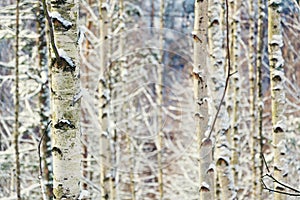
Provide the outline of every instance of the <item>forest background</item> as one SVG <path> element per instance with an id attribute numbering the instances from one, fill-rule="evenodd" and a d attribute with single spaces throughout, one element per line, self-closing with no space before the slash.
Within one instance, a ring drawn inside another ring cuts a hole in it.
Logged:
<path id="1" fill-rule="evenodd" d="M 193 1 L 189 0 L 154 0 L 150 1 L 132 0 L 107 1 L 85 0 L 76 1 L 70 0 L 36 1 L 26 0 L 2 0 L 0 4 L 0 163 L 0 199 L 189 199 L 299 199 L 300 166 L 299 117 L 300 92 L 299 85 L 300 60 L 298 55 L 299 47 L 299 2 L 292 0 L 256 0 L 252 1 L 224 0 Z"/>

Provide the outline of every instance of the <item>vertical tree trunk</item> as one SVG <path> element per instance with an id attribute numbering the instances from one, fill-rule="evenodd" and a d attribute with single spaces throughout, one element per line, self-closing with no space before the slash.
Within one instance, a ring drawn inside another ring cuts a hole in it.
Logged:
<path id="1" fill-rule="evenodd" d="M 160 50 L 159 62 L 157 66 L 157 75 L 156 92 L 157 114 L 158 116 L 157 121 L 158 119 L 157 126 L 158 124 L 157 131 L 157 144 L 158 142 L 157 151 L 158 171 L 159 196 L 159 199 L 162 200 L 164 195 L 163 186 L 163 171 L 162 158 L 163 140 L 164 136 L 162 124 L 162 113 L 163 93 L 163 63 L 163 49 L 164 43 L 163 38 L 164 18 L 164 0 L 160 0 L 160 36 L 159 40 Z"/>
<path id="2" fill-rule="evenodd" d="M 209 93 L 212 99 L 212 104 L 208 106 L 210 116 L 215 116 L 220 103 L 223 92 L 224 92 L 225 86 L 226 77 L 224 69 L 225 64 L 223 45 L 224 39 L 222 32 L 221 6 L 221 2 L 217 0 L 210 0 L 209 3 L 209 36 L 210 58 L 210 63 L 211 67 L 209 67 L 210 80 L 208 85 Z M 232 195 L 228 194 L 227 188 L 230 187 L 229 189 L 233 189 L 233 183 L 232 174 L 229 170 L 229 163 L 224 163 L 224 166 L 221 165 L 221 159 L 226 158 L 223 162 L 227 162 L 230 158 L 230 152 L 228 148 L 227 148 L 231 139 L 229 137 L 229 126 L 230 120 L 227 112 L 225 107 L 221 107 L 219 113 L 215 126 L 217 141 L 221 144 L 217 144 L 216 155 L 217 159 L 217 178 L 219 183 L 216 188 L 220 187 L 218 191 L 216 191 L 217 198 L 222 197 L 221 199 L 228 198 Z M 238 27 L 233 26 L 233 30 Z M 234 167 L 237 163 L 233 163 Z"/>
<path id="3" fill-rule="evenodd" d="M 256 63 L 257 69 L 257 76 L 256 74 L 257 80 L 256 84 L 257 90 L 257 112 L 258 110 L 257 119 L 258 128 L 257 126 L 258 135 L 257 133 L 258 139 L 257 137 L 259 149 L 259 165 L 257 169 L 256 168 L 256 173 L 258 177 L 262 177 L 263 175 L 263 164 L 264 166 L 263 160 L 261 156 L 263 152 L 262 147 L 263 149 L 263 136 L 262 132 L 263 124 L 263 103 L 262 82 L 262 67 L 263 63 L 264 41 L 264 35 L 265 29 L 263 23 L 264 22 L 265 10 L 266 1 L 264 0 L 259 0 L 258 2 L 259 12 L 257 36 L 257 65 Z M 261 200 L 262 196 L 262 192 L 263 188 L 261 183 L 262 182 L 258 181 L 257 188 L 258 188 L 258 192 L 256 198 Z"/>
<path id="4" fill-rule="evenodd" d="M 106 118 L 108 134 L 109 143 L 109 155 L 108 166 L 110 170 L 108 174 L 109 176 L 109 185 L 110 199 L 116 199 L 116 189 L 118 177 L 117 164 L 117 148 L 118 137 L 116 127 L 116 123 L 118 116 L 117 112 L 118 112 L 119 107 L 114 103 L 118 96 L 118 87 L 117 85 L 120 81 L 120 64 L 111 59 L 110 55 L 111 56 L 113 52 L 113 48 L 114 38 L 106 40 L 107 49 L 103 53 L 107 53 L 107 60 L 109 64 L 105 70 L 104 75 L 104 80 L 106 80 L 106 84 L 107 88 L 106 92 L 108 95 L 107 97 L 109 98 L 105 107 L 106 112 L 107 114 Z M 113 17 L 113 12 L 109 12 L 107 11 L 107 15 L 106 19 L 107 27 L 107 34 L 105 37 L 106 39 L 108 35 L 112 35 L 114 30 Z M 116 6 L 116 2 L 112 2 L 109 9 L 114 11 Z"/>
<path id="5" fill-rule="evenodd" d="M 128 178 L 129 182 L 126 183 L 126 190 L 128 190 L 130 194 L 131 195 L 129 195 L 132 200 L 136 200 L 136 194 L 134 172 L 134 148 L 133 141 L 131 141 L 130 128 L 129 130 L 130 107 L 129 103 L 127 100 L 129 93 L 127 90 L 127 85 L 128 79 L 127 81 L 128 73 L 128 66 L 126 66 L 126 59 L 124 54 L 125 50 L 125 40 L 123 36 L 125 27 L 126 26 L 124 16 L 125 18 L 124 7 L 124 1 L 120 0 L 119 4 L 120 10 L 119 12 L 122 25 L 121 27 L 120 34 L 121 34 L 119 46 L 122 58 L 121 59 L 121 68 L 122 88 L 123 92 L 122 90 L 123 95 L 122 99 L 123 103 L 122 110 L 122 116 L 125 120 L 126 118 L 124 125 L 126 149 L 125 152 L 126 156 L 128 156 L 129 162 L 128 171 L 125 171 L 129 177 Z"/>
<path id="6" fill-rule="evenodd" d="M 51 102 L 52 124 L 51 134 L 52 144 L 53 168 L 53 194 L 55 199 L 77 199 L 80 193 L 80 181 L 81 173 L 80 169 L 81 159 L 80 130 L 80 88 L 79 73 L 80 69 L 79 62 L 79 55 L 77 47 L 77 26 L 78 6 L 74 0 L 68 0 L 64 1 L 51 1 L 51 19 L 54 26 L 54 35 L 57 52 L 59 56 L 52 57 L 51 70 Z M 56 49 L 52 47 L 52 52 Z"/>
<path id="7" fill-rule="evenodd" d="M 233 91 L 232 104 L 231 123 L 230 134 L 231 145 L 233 149 L 232 152 L 231 165 L 234 179 L 234 182 L 237 186 L 238 178 L 239 153 L 239 144 L 240 140 L 239 129 L 239 115 L 240 117 L 239 111 L 240 93 L 240 89 L 239 70 L 240 72 L 238 60 L 240 56 L 239 52 L 240 52 L 239 44 L 240 36 L 240 18 L 238 10 L 240 5 L 238 0 L 231 0 L 230 3 L 229 13 L 233 13 L 230 18 L 231 30 L 231 39 L 230 43 L 231 59 L 232 66 L 231 72 L 235 74 L 231 78 L 230 87 Z"/>
<path id="8" fill-rule="evenodd" d="M 197 140 L 198 145 L 199 163 L 199 184 L 200 186 L 199 190 L 200 194 L 199 199 L 204 200 L 208 199 L 213 200 L 214 198 L 214 167 L 212 159 L 212 142 L 210 138 L 206 138 L 205 133 L 207 129 L 208 118 L 207 86 L 206 81 L 207 81 L 205 76 L 207 67 L 207 36 L 208 18 L 207 14 L 208 4 L 208 0 L 201 1 L 195 1 L 195 16 L 193 36 L 194 38 L 194 65 L 193 72 L 194 90 L 195 112 L 195 117 Z"/>
<path id="9" fill-rule="evenodd" d="M 13 143 L 14 141 L 15 155 L 15 170 L 16 184 L 16 188 L 17 200 L 21 200 L 21 196 L 20 177 L 20 170 L 19 149 L 19 101 L 19 52 L 18 54 L 19 48 L 19 8 L 20 0 L 17 0 L 16 5 L 16 33 L 15 54 L 15 120 L 14 135 L 13 133 L 14 137 Z"/>
<path id="10" fill-rule="evenodd" d="M 89 143 L 89 138 L 87 133 L 86 132 L 83 136 L 83 140 L 86 142 L 82 144 L 83 153 L 82 172 L 83 177 L 84 177 L 91 181 L 92 177 L 92 171 L 88 169 L 91 163 L 90 158 L 91 155 L 89 155 L 87 144 Z M 84 81 L 85 85 L 82 85 L 82 87 L 87 88 L 89 87 L 89 69 L 88 65 L 84 65 L 83 68 L 83 72 L 84 70 L 85 77 Z M 85 47 L 85 52 L 84 57 L 87 61 L 89 57 L 90 44 L 90 41 L 87 39 L 86 38 Z M 91 30 L 92 26 L 92 22 L 91 15 L 88 11 L 87 13 L 86 20 L 86 26 L 88 30 Z M 85 113 L 82 113 L 83 119 L 83 123 L 85 124 L 89 124 L 90 122 L 90 120 L 86 117 Z M 88 185 L 86 182 L 82 184 L 82 189 L 84 190 L 88 190 Z M 93 2 L 92 0 L 88 0 L 88 6 L 92 6 Z"/>
<path id="11" fill-rule="evenodd" d="M 217 197 L 221 199 L 236 199 L 236 190 L 234 182 L 234 178 L 231 163 L 232 163 L 231 158 L 232 154 L 231 149 L 232 134 L 230 130 L 230 121 L 228 114 L 225 108 L 220 107 L 219 115 L 216 124 L 216 145 L 215 150 L 216 166 L 216 170 L 218 182 L 218 187 L 216 191 Z M 233 65 L 226 65 L 227 77 L 228 75 L 228 70 L 233 71 L 235 64 L 235 51 L 237 47 L 235 41 L 237 36 L 233 34 L 237 30 L 237 26 L 235 26 L 236 21 L 230 20 L 228 13 L 235 14 L 234 7 L 236 2 L 230 1 L 230 8 L 227 0 L 225 0 L 226 9 L 225 14 L 225 24 L 226 34 L 227 48 L 229 48 L 229 53 L 227 50 L 228 57 Z M 225 79 L 225 72 L 219 71 L 219 75 L 213 71 L 211 75 L 213 79 L 213 82 L 217 83 L 214 87 L 218 88 L 214 97 L 213 95 L 212 97 L 215 101 L 212 106 L 217 107 L 220 103 L 222 97 L 222 93 L 225 88 L 225 81 L 221 81 Z M 233 121 L 231 123 L 236 123 L 235 119 L 238 119 L 233 115 L 236 111 L 234 107 L 237 106 L 235 100 L 235 85 L 233 86 L 229 85 L 230 89 L 233 90 L 233 96 L 229 98 L 231 98 L 231 103 L 232 113 L 231 113 Z M 230 32 L 231 30 L 231 43 L 229 40 Z M 229 22 L 232 22 L 230 30 L 229 26 Z M 235 79 L 239 77 L 236 74 L 235 77 L 231 77 Z M 233 81 L 232 79 L 230 85 Z"/>
<path id="12" fill-rule="evenodd" d="M 251 160 L 252 182 L 252 198 L 256 198 L 257 194 L 257 187 L 259 176 L 257 176 L 256 170 L 256 166 L 257 144 L 257 131 L 255 127 L 256 127 L 256 108 L 255 106 L 256 102 L 255 95 L 256 97 L 255 90 L 255 67 L 256 63 L 255 46 L 255 17 L 254 2 L 249 2 L 250 29 L 249 38 L 249 46 L 248 44 L 249 50 L 249 61 L 248 65 L 249 75 L 250 95 L 249 99 L 250 103 L 250 140 L 251 156 Z"/>
<path id="13" fill-rule="evenodd" d="M 273 139 L 272 143 L 274 148 L 274 178 L 280 181 L 284 181 L 287 175 L 287 170 L 285 164 L 285 157 L 286 151 L 285 146 L 285 142 L 286 118 L 284 114 L 285 110 L 285 103 L 286 103 L 284 87 L 283 83 L 284 81 L 284 61 L 282 55 L 281 47 L 283 46 L 282 30 L 281 25 L 281 18 L 280 14 L 282 1 L 280 0 L 277 1 L 269 0 L 268 9 L 268 46 L 269 56 L 270 72 L 271 88 L 272 110 L 272 129 Z M 281 200 L 286 199 L 286 196 L 275 192 L 274 196 L 275 200 Z M 275 183 L 274 184 L 274 189 L 282 191 L 285 189 L 283 187 Z"/>
<path id="14" fill-rule="evenodd" d="M 50 164 L 47 160 L 51 157 L 50 144 L 51 140 L 49 131 L 47 131 L 47 126 L 49 119 L 49 111 L 50 107 L 49 103 L 50 99 L 50 95 L 48 83 L 48 77 L 47 54 L 47 49 L 46 32 L 45 15 L 41 4 L 38 1 L 37 6 L 38 11 L 37 14 L 37 32 L 40 34 L 37 40 L 38 50 L 37 64 L 39 67 L 39 76 L 42 81 L 41 85 L 42 83 L 41 89 L 39 93 L 39 101 L 40 123 L 39 134 L 41 138 L 43 136 L 42 146 L 43 158 L 43 177 L 40 178 L 46 183 L 42 183 L 42 188 L 46 184 L 45 190 L 45 194 L 47 199 L 53 199 L 52 193 L 51 174 L 51 169 Z M 45 196 L 44 199 L 45 200 Z"/>
<path id="15" fill-rule="evenodd" d="M 107 58 L 106 52 L 108 47 L 107 42 L 104 41 L 107 35 L 108 29 L 107 9 L 105 3 L 102 1 L 100 1 L 99 9 L 100 21 L 100 41 L 102 42 L 100 52 L 100 69 L 99 92 L 99 105 L 100 103 L 99 112 L 99 121 L 101 130 L 100 135 L 100 142 L 99 140 L 100 146 L 100 180 L 101 198 L 102 200 L 111 199 L 110 194 L 110 186 L 111 178 L 109 175 L 109 165 L 111 157 L 110 156 L 110 147 L 108 118 L 109 113 L 108 106 L 110 99 L 110 93 L 108 83 L 109 80 L 105 79 L 105 72 L 106 68 Z"/>
<path id="16" fill-rule="evenodd" d="M 224 42 L 222 30 L 221 5 L 221 1 L 217 0 L 209 0 L 208 16 L 209 18 L 208 39 L 210 62 L 210 66 L 208 69 L 210 75 L 210 79 L 208 83 L 208 92 L 212 99 L 212 104 L 208 108 L 209 115 L 212 117 L 216 114 L 216 110 L 218 106 L 220 97 L 221 97 L 224 88 L 225 78 L 224 66 L 225 66 L 224 60 L 224 56 L 223 43 Z M 215 199 L 219 199 L 219 193 L 220 195 L 219 186 L 219 180 L 217 176 L 215 182 L 215 186 L 216 191 L 212 191 L 216 194 Z M 224 111 L 223 109 L 219 116 L 219 117 L 224 118 Z M 216 130 L 219 130 L 221 124 L 216 124 Z"/>

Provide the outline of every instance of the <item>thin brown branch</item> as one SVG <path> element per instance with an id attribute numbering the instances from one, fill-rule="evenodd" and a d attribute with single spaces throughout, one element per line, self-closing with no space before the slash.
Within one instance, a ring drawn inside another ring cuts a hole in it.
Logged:
<path id="1" fill-rule="evenodd" d="M 270 171 L 268 167 L 267 163 L 263 154 L 262 152 L 261 155 L 261 156 L 265 165 L 268 172 L 269 174 L 270 172 Z"/>
<path id="2" fill-rule="evenodd" d="M 298 195 L 300 196 L 300 191 L 300 190 L 298 190 L 292 187 L 287 185 L 287 184 L 281 182 L 276 179 L 271 175 L 270 174 L 266 174 L 261 178 L 267 177 L 271 178 L 273 181 L 274 182 L 278 183 L 280 185 L 293 191 L 297 193 L 299 193 Z"/>
<path id="3" fill-rule="evenodd" d="M 60 58 L 57 48 L 55 44 L 54 35 L 53 26 L 51 18 L 49 15 L 47 8 L 46 0 L 42 0 L 43 7 L 46 18 L 48 22 L 49 28 L 50 38 L 50 42 L 54 53 L 57 61 L 58 63 L 60 62 Z"/>
<path id="4" fill-rule="evenodd" d="M 41 149 L 41 145 L 44 137 L 48 129 L 48 127 L 51 123 L 51 121 L 49 121 L 46 126 L 43 134 L 39 142 L 38 147 L 39 163 L 40 173 L 40 177 L 41 179 L 43 174 L 42 167 L 42 162 Z"/>
<path id="5" fill-rule="evenodd" d="M 273 192 L 282 194 L 292 196 L 300 196 L 300 190 L 298 190 L 286 184 L 279 181 L 271 175 L 270 176 L 270 171 L 264 156 L 262 153 L 261 156 L 265 164 L 266 168 L 268 172 L 268 173 L 261 177 L 261 181 L 263 186 L 263 189 L 270 191 L 268 192 Z M 285 188 L 292 190 L 292 191 L 296 193 L 294 193 L 281 191 L 279 190 L 275 190 L 268 187 L 265 183 L 263 179 L 265 178 L 263 177 L 267 177 L 271 179 L 272 179 L 272 181 L 280 185 Z"/>
<path id="6" fill-rule="evenodd" d="M 276 180 L 273 176 L 267 174 L 264 176 L 266 176 L 270 177 L 273 181 L 283 186 L 284 187 L 285 187 L 297 192 L 297 193 L 286 192 L 278 190 L 275 190 L 268 187 L 266 187 L 268 186 L 264 183 L 263 178 L 262 176 L 261 180 L 263 187 L 263 189 L 268 190 L 270 192 L 278 193 L 290 196 L 300 196 L 300 191 L 288 186 L 287 185 L 280 182 Z"/>

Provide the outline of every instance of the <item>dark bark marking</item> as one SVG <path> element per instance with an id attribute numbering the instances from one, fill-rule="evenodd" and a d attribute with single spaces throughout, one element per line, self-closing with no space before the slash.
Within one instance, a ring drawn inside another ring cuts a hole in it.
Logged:
<path id="1" fill-rule="evenodd" d="M 57 147 L 53 147 L 51 151 L 53 153 L 58 153 L 62 158 L 63 154 L 62 151 L 58 148 Z"/>

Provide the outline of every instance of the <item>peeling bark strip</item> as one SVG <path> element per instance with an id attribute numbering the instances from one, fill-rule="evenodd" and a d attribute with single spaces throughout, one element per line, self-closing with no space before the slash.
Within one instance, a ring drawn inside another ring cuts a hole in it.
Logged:
<path id="1" fill-rule="evenodd" d="M 285 112 L 285 104 L 286 100 L 283 86 L 284 82 L 284 61 L 282 55 L 281 47 L 283 46 L 283 42 L 281 24 L 281 18 L 280 14 L 282 1 L 280 0 L 268 0 L 268 42 L 269 40 L 268 49 L 269 53 L 270 75 L 271 82 L 272 116 L 273 143 L 274 151 L 274 178 L 279 181 L 285 182 L 286 177 L 288 173 L 287 168 L 287 162 L 285 158 L 286 151 L 285 146 L 285 142 L 286 118 L 284 114 Z M 275 192 L 274 197 L 275 200 L 279 200 L 286 199 L 285 196 Z M 274 183 L 274 190 L 284 191 L 284 188 L 277 183 Z"/>
<path id="2" fill-rule="evenodd" d="M 52 124 L 51 135 L 52 147 L 53 165 L 53 191 L 54 199 L 77 199 L 80 193 L 80 170 L 81 156 L 80 133 L 79 127 L 80 113 L 80 98 L 76 100 L 78 102 L 74 104 L 74 97 L 80 93 L 79 76 L 78 57 L 79 57 L 76 40 L 77 40 L 77 29 L 76 24 L 78 12 L 78 8 L 74 0 L 53 0 L 51 3 L 51 11 L 50 15 L 52 18 L 54 29 L 54 36 L 56 48 L 59 55 L 59 61 L 52 52 L 51 57 L 52 63 L 51 70 L 51 102 Z"/>

